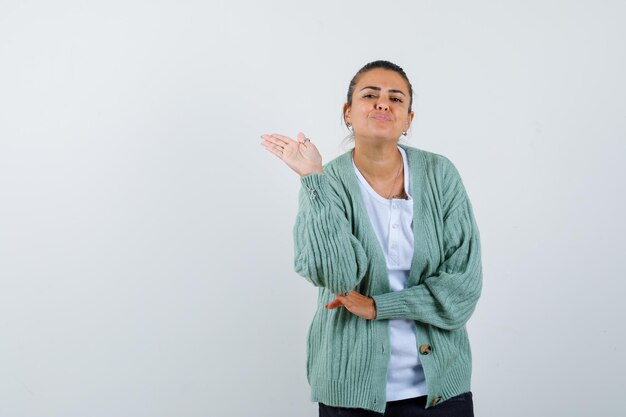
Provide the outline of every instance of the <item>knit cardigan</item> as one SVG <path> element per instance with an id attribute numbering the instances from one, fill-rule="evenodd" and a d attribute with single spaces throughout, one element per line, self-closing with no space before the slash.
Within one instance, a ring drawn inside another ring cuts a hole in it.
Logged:
<path id="1" fill-rule="evenodd" d="M 400 144 L 407 153 L 410 176 L 410 193 L 414 202 L 413 232 L 414 236 L 414 253 L 406 290 L 390 292 L 385 258 L 369 219 L 352 163 L 352 151 L 347 152 L 324 165 L 323 174 L 310 174 L 302 177 L 298 211 L 294 228 L 295 254 L 295 271 L 319 288 L 318 305 L 308 332 L 307 361 L 307 378 L 311 388 L 311 400 L 338 407 L 361 408 L 383 413 L 386 407 L 386 380 L 390 349 L 388 319 L 411 319 L 415 321 L 417 344 L 428 387 L 427 409 L 470 389 L 471 353 L 465 325 L 475 308 L 482 286 L 482 272 L 479 236 L 471 205 L 459 174 L 455 167 L 446 157 Z M 335 299 L 335 294 L 355 290 L 374 299 L 377 312 L 375 320 L 361 319 L 344 308 L 326 309 L 325 305 Z"/>

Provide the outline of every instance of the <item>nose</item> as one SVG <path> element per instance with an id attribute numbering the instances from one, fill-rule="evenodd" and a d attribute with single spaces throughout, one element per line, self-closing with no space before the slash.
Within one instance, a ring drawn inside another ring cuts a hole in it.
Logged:
<path id="1" fill-rule="evenodd" d="M 388 101 L 381 97 L 378 101 L 376 105 L 376 109 L 379 110 L 387 111 L 389 108 Z"/>

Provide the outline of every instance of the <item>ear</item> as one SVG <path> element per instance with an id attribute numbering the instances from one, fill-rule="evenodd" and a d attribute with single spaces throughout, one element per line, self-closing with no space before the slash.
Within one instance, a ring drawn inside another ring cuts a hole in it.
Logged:
<path id="1" fill-rule="evenodd" d="M 344 103 L 343 107 L 344 123 L 351 123 L 351 116 L 350 118 L 351 107 L 349 107 L 347 103 Z"/>
<path id="2" fill-rule="evenodd" d="M 409 129 L 410 125 L 411 125 L 414 118 L 414 113 L 412 110 L 409 114 L 407 125 L 407 130 Z"/>

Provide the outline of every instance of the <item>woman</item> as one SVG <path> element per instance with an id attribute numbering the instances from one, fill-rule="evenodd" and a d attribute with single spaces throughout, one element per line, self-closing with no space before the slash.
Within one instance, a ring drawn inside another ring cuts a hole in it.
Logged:
<path id="1" fill-rule="evenodd" d="M 309 331 L 308 342 L 307 377 L 312 389 L 312 400 L 319 403 L 319 416 L 473 416 L 472 395 L 470 391 L 471 355 L 465 324 L 474 310 L 481 291 L 482 276 L 479 235 L 470 203 L 459 175 L 453 164 L 443 156 L 398 144 L 399 138 L 407 132 L 413 119 L 411 84 L 401 67 L 386 61 L 375 61 L 364 66 L 352 79 L 343 110 L 345 124 L 354 134 L 354 148 L 323 166 L 321 157 L 315 145 L 300 132 L 296 140 L 278 134 L 262 135 L 262 145 L 300 175 L 302 186 L 294 231 L 296 271 L 320 289 L 318 307 Z"/>

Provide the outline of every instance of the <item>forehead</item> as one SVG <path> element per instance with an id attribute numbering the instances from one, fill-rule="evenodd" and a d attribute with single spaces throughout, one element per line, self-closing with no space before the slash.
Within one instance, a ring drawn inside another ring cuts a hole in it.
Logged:
<path id="1" fill-rule="evenodd" d="M 391 89 L 395 89 L 403 91 L 406 94 L 408 94 L 408 85 L 405 79 L 395 71 L 377 68 L 361 74 L 357 82 L 355 90 L 358 91 L 367 86 L 372 86 L 379 87 L 384 90 Z"/>

